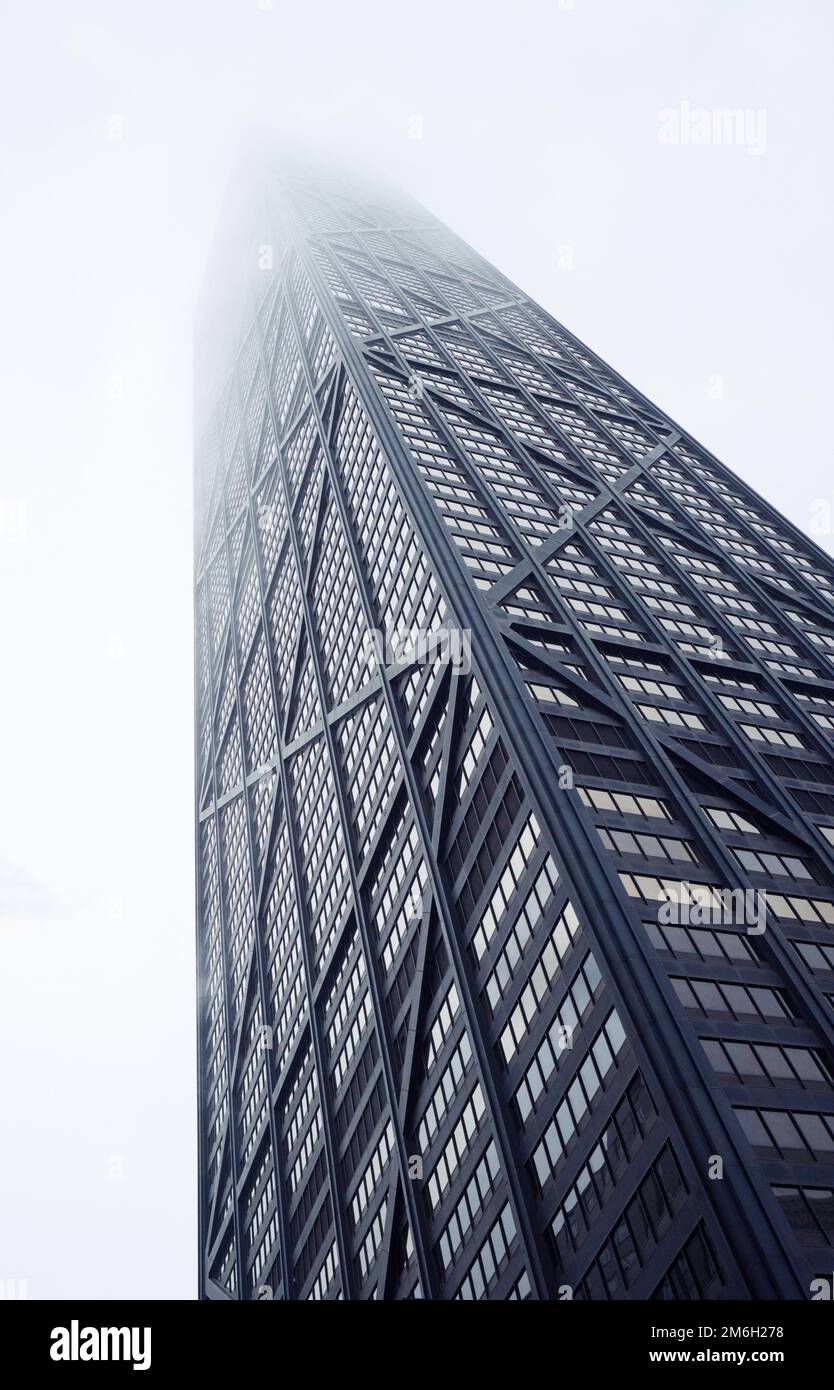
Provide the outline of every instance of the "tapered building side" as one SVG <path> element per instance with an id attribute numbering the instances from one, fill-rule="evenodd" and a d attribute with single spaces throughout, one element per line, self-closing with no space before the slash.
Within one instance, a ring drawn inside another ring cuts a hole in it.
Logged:
<path id="1" fill-rule="evenodd" d="M 812 543 L 443 225 L 403 196 L 264 166 L 245 210 L 222 313 L 225 371 L 204 372 L 196 458 L 195 582 L 201 1294 L 244 1299 L 804 1299 L 834 1268 L 834 565 Z"/>

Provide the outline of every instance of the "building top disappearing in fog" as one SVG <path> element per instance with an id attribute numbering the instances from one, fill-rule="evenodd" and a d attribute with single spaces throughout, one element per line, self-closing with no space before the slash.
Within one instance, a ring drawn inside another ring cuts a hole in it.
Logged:
<path id="1" fill-rule="evenodd" d="M 632 387 L 436 220 L 403 196 L 377 193 L 340 176 L 281 171 L 266 162 L 235 209 L 198 333 L 195 580 L 201 1292 L 213 1298 L 800 1299 L 834 1267 L 834 858 L 834 570 L 830 560 Z"/>

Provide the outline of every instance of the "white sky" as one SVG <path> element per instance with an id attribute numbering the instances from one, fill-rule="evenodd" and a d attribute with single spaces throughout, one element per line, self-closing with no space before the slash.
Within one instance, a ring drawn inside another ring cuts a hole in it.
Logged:
<path id="1" fill-rule="evenodd" d="M 26 1279 L 29 1297 L 192 1297 L 196 1284 L 190 527 L 192 312 L 218 203 L 242 135 L 253 123 L 336 147 L 346 158 L 377 162 L 806 530 L 815 499 L 834 499 L 827 413 L 832 361 L 830 7 L 801 0 L 778 6 L 762 0 L 574 0 L 572 8 L 551 0 L 315 0 L 199 0 L 0 0 L 0 600 L 6 634 L 0 820 L 0 1281 Z M 690 107 L 766 110 L 766 149 L 661 144 L 660 111 Z"/>

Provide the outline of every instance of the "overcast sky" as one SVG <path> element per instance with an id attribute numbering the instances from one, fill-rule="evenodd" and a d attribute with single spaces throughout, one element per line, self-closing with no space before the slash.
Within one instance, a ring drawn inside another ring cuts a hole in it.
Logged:
<path id="1" fill-rule="evenodd" d="M 0 1281 L 25 1279 L 29 1297 L 193 1297 L 196 1285 L 191 626 L 191 320 L 218 204 L 242 137 L 253 124 L 314 141 L 385 169 L 806 530 L 816 501 L 834 499 L 828 408 L 832 359 L 830 7 L 810 2 L 629 0 L 315 0 L 71 0 L 0 0 L 0 393 L 0 592 L 6 633 L 0 814 Z M 748 112 L 734 143 L 693 144 L 702 109 Z"/>

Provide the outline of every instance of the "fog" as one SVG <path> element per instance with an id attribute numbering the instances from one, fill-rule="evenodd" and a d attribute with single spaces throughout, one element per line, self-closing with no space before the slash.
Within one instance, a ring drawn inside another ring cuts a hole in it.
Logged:
<path id="1" fill-rule="evenodd" d="M 5 634 L 0 819 L 0 1125 L 0 1289 L 32 1297 L 193 1297 L 196 1287 L 196 1210 L 191 633 L 191 321 L 224 188 L 253 129 L 305 142 L 389 173 L 804 529 L 831 516 L 834 498 L 827 416 L 832 342 L 829 8 L 816 3 L 620 0 L 439 0 L 298 4 L 280 0 L 4 1 L 0 10 L 2 405 L 0 412 L 0 587 Z"/>

